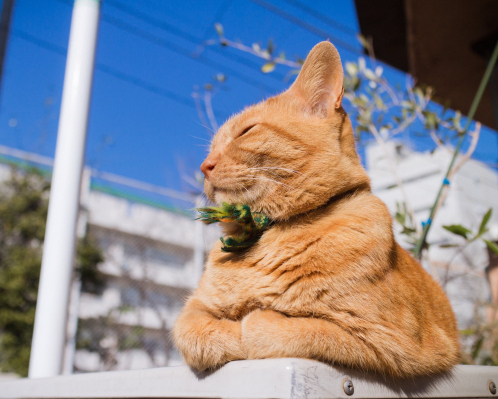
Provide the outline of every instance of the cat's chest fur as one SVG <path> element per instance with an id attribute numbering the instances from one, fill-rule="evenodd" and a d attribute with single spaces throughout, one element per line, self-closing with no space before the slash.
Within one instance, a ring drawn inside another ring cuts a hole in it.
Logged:
<path id="1" fill-rule="evenodd" d="M 309 244 L 304 242 L 299 246 L 280 247 L 272 249 L 256 247 L 249 256 L 241 259 L 241 255 L 225 254 L 218 256 L 213 256 L 206 269 L 204 285 L 212 293 L 208 300 L 220 313 L 220 317 L 226 317 L 237 320 L 256 308 L 272 308 L 285 312 L 297 308 L 295 301 L 299 300 L 301 310 L 306 302 L 312 303 L 312 298 L 301 290 L 298 296 L 293 288 L 308 271 L 302 270 L 307 268 L 302 257 L 302 252 Z M 220 250 L 215 247 L 214 251 Z"/>
<path id="2" fill-rule="evenodd" d="M 369 193 L 361 193 L 332 203 L 298 220 L 291 220 L 273 227 L 265 233 L 255 245 L 246 251 L 231 254 L 223 253 L 219 244 L 212 249 L 200 285 L 204 303 L 220 318 L 239 319 L 256 308 L 269 308 L 291 316 L 330 316 L 332 310 L 349 306 L 349 297 L 370 297 L 374 291 L 378 293 L 383 290 L 380 283 L 391 273 L 396 262 L 392 259 L 394 243 L 388 210 L 382 202 Z"/>
<path id="3" fill-rule="evenodd" d="M 334 211 L 331 215 L 318 215 L 309 222 L 298 225 L 282 226 L 266 232 L 257 244 L 245 252 L 228 254 L 222 252 L 219 245 L 215 245 L 211 252 L 201 284 L 202 290 L 206 294 L 203 299 L 217 316 L 233 319 L 239 319 L 256 308 L 270 308 L 289 315 L 302 316 L 326 313 L 334 297 L 341 295 L 344 288 L 343 279 L 348 277 L 343 274 L 343 264 L 334 263 L 328 255 L 333 248 L 332 242 L 341 240 L 340 234 L 335 228 L 337 218 Z"/>

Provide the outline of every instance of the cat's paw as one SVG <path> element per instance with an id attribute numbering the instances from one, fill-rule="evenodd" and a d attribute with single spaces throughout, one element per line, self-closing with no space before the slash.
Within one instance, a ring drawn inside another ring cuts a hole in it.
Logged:
<path id="1" fill-rule="evenodd" d="M 281 321 L 287 317 L 282 314 L 272 310 L 260 310 L 258 309 L 248 314 L 242 321 L 242 340 L 241 338 L 242 349 L 245 353 L 248 359 L 256 359 L 280 357 L 279 355 L 281 351 L 279 347 L 278 340 L 279 331 L 281 327 Z"/>
<path id="2" fill-rule="evenodd" d="M 175 341 L 183 356 L 186 363 L 191 367 L 199 371 L 210 370 L 216 369 L 233 360 L 242 360 L 246 358 L 245 354 L 241 347 L 241 330 L 240 323 L 223 319 L 215 322 L 207 323 L 194 330 L 180 331 L 180 328 L 175 329 Z"/>
<path id="3" fill-rule="evenodd" d="M 212 370 L 219 368 L 231 360 L 227 355 L 226 351 L 224 350 L 208 344 L 207 346 L 199 345 L 197 347 L 182 351 L 182 354 L 186 363 L 192 368 L 199 371 Z"/>

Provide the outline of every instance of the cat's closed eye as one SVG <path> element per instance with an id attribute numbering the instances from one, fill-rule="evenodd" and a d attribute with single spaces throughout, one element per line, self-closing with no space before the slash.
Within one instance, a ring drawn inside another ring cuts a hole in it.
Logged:
<path id="1" fill-rule="evenodd" d="M 257 125 L 258 124 L 253 124 L 255 125 L 251 125 L 245 128 L 238 136 L 239 137 L 240 137 L 246 134 L 247 133 Z"/>

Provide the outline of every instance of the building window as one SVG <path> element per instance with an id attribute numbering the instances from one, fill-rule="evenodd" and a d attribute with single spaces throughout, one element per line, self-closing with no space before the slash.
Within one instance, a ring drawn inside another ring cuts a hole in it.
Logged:
<path id="1" fill-rule="evenodd" d="M 162 246 L 160 244 L 149 242 L 137 242 L 130 240 L 124 243 L 124 257 L 122 266 L 124 270 L 128 271 L 135 266 L 140 267 L 148 266 L 161 267 L 165 267 L 177 269 L 183 269 L 191 256 L 189 252 L 184 249 L 171 246 L 166 244 Z"/>
<path id="2" fill-rule="evenodd" d="M 126 306 L 135 307 L 146 307 L 156 309 L 161 308 L 173 312 L 179 311 L 183 305 L 182 299 L 175 292 L 167 293 L 167 287 L 161 290 L 156 288 L 155 289 L 150 286 L 146 286 L 141 289 L 138 285 L 142 283 L 138 282 L 136 287 L 131 284 L 121 288 L 121 304 Z"/>

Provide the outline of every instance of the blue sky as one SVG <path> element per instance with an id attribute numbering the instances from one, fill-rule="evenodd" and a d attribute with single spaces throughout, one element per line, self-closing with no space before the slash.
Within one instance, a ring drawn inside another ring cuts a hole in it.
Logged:
<path id="1" fill-rule="evenodd" d="M 206 145 L 210 137 L 201 125 L 191 96 L 194 86 L 210 82 L 217 73 L 228 74 L 227 89 L 218 93 L 213 101 L 219 124 L 230 114 L 244 107 L 285 89 L 289 85 L 281 80 L 289 69 L 279 68 L 272 76 L 261 73 L 259 60 L 233 49 L 223 49 L 219 46 L 208 46 L 199 57 L 193 56 L 203 41 L 217 37 L 212 24 L 222 22 L 227 37 L 250 43 L 259 41 L 265 43 L 271 37 L 290 59 L 297 55 L 304 57 L 313 45 L 327 38 L 336 44 L 344 61 L 356 60 L 361 50 L 354 34 L 359 29 L 353 0 L 319 1 L 302 1 L 322 15 L 340 23 L 342 27 L 337 28 L 293 6 L 291 0 L 213 0 L 209 1 L 193 0 L 170 1 L 150 0 L 107 0 L 103 2 L 86 155 L 87 163 L 101 170 L 180 190 L 189 190 L 190 186 L 180 176 L 185 173 L 193 175 L 206 155 Z M 15 8 L 2 85 L 0 112 L 0 144 L 14 147 L 48 156 L 54 155 L 61 94 L 72 7 L 71 0 L 17 0 Z M 490 162 L 496 162 L 497 150 L 495 134 L 486 129 L 475 156 Z M 308 30 L 265 8 L 265 4 L 273 5 L 280 14 L 290 15 L 325 32 L 327 37 Z M 386 77 L 404 83 L 404 75 L 389 68 Z M 422 141 L 418 146 L 424 148 Z"/>

